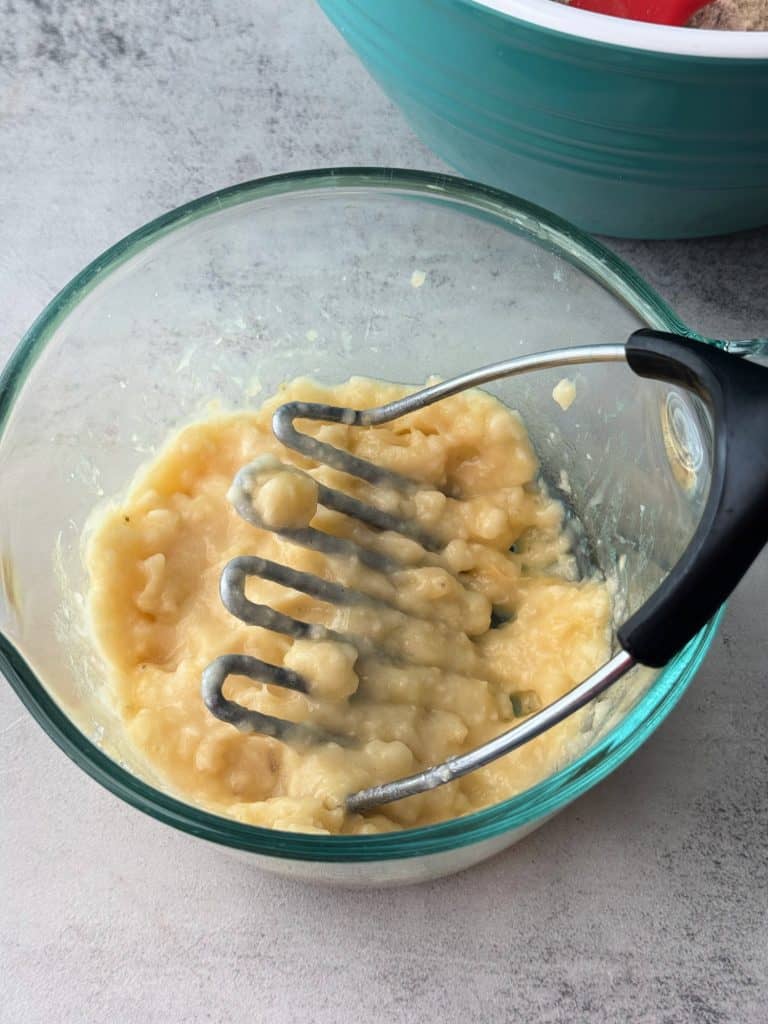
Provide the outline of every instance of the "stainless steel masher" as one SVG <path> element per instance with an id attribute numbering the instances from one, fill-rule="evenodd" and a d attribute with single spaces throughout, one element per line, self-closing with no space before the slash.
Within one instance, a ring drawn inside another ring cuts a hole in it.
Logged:
<path id="1" fill-rule="evenodd" d="M 284 403 L 273 416 L 273 433 L 285 445 L 318 464 L 324 464 L 375 485 L 385 485 L 407 498 L 425 486 L 296 430 L 296 419 L 368 427 L 384 424 L 464 390 L 530 371 L 591 363 L 625 361 L 638 376 L 666 382 L 694 392 L 709 408 L 713 425 L 714 447 L 710 490 L 699 525 L 682 556 L 648 600 L 617 631 L 618 650 L 603 666 L 560 698 L 478 748 L 413 775 L 351 794 L 346 800 L 349 811 L 359 812 L 438 787 L 504 756 L 579 710 L 625 675 L 636 663 L 660 669 L 703 627 L 733 590 L 768 539 L 768 369 L 712 345 L 665 333 L 641 329 L 624 344 L 584 346 L 519 357 L 480 368 L 373 409 L 358 410 L 301 402 Z M 380 655 L 373 641 L 304 622 L 249 600 L 244 593 L 248 576 L 259 576 L 327 603 L 348 606 L 375 600 L 345 586 L 256 557 L 242 556 L 229 561 L 222 574 L 219 593 L 226 608 L 243 621 L 297 638 L 351 642 L 361 654 Z M 208 666 L 203 675 L 202 696 L 213 715 L 245 732 L 256 732 L 286 741 L 350 743 L 354 740 L 250 710 L 222 695 L 228 675 L 242 675 L 264 683 L 308 693 L 308 683 L 299 673 L 246 655 L 223 655 Z M 377 531 L 394 531 L 422 545 L 424 565 L 441 549 L 441 541 L 403 517 L 318 484 L 318 502 Z M 275 530 L 289 541 L 331 555 L 353 556 L 375 571 L 390 572 L 403 567 L 386 554 L 308 526 Z M 229 493 L 239 514 L 257 527 L 266 528 L 250 501 L 246 467 Z"/>

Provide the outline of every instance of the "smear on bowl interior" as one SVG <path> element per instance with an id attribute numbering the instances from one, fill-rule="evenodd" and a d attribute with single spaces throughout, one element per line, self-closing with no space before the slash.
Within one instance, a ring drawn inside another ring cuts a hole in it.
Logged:
<path id="1" fill-rule="evenodd" d="M 577 728 L 575 719 L 487 767 L 439 789 L 360 815 L 345 811 L 347 794 L 418 770 L 475 747 L 570 689 L 605 661 L 610 645 L 610 597 L 604 581 L 578 580 L 560 505 L 540 488 L 536 455 L 519 416 L 483 392 L 465 392 L 378 428 L 312 424 L 302 428 L 331 443 L 425 484 L 407 509 L 398 509 L 441 538 L 440 551 L 431 555 L 398 533 L 367 534 L 366 542 L 394 557 L 401 568 L 387 575 L 348 558 L 331 558 L 243 521 L 227 499 L 233 478 L 243 466 L 258 460 L 260 482 L 252 494 L 263 522 L 273 525 L 308 525 L 337 536 L 359 537 L 360 524 L 317 504 L 317 483 L 335 487 L 367 501 L 391 500 L 363 482 L 285 450 L 271 433 L 271 415 L 280 403 L 297 399 L 365 409 L 402 396 L 407 388 L 359 378 L 329 389 L 304 378 L 288 384 L 260 408 L 208 419 L 183 428 L 132 481 L 124 498 L 95 513 L 88 529 L 89 610 L 93 633 L 107 667 L 109 691 L 131 741 L 176 795 L 240 821 L 291 831 L 343 833 L 380 832 L 453 818 L 508 798 L 546 777 L 562 763 L 564 737 Z M 327 604 L 262 579 L 250 580 L 247 597 L 291 616 L 367 640 L 368 654 L 350 642 L 299 640 L 241 622 L 225 609 L 218 594 L 221 571 L 233 557 L 255 554 L 371 595 L 373 602 L 353 608 Z M 349 737 L 351 744 L 295 745 L 240 731 L 212 716 L 201 699 L 201 674 L 211 660 L 228 653 L 248 654 L 298 672 L 309 684 L 307 695 L 237 677 L 228 680 L 226 696 L 251 709 Z"/>
<path id="2" fill-rule="evenodd" d="M 573 403 L 576 397 L 576 388 L 574 382 L 567 378 L 563 378 L 554 387 L 552 393 L 553 400 L 558 404 L 563 411 L 567 411 Z"/>

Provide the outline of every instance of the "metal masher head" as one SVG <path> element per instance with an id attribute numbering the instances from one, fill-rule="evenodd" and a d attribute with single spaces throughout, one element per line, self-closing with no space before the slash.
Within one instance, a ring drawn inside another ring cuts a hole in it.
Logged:
<path id="1" fill-rule="evenodd" d="M 768 372 L 704 343 L 654 331 L 638 331 L 623 345 L 582 346 L 509 359 L 425 388 L 377 408 L 360 410 L 294 401 L 281 406 L 273 416 L 273 433 L 282 444 L 313 462 L 358 478 L 397 498 L 382 505 L 366 502 L 312 480 L 315 502 L 362 525 L 351 539 L 313 528 L 302 519 L 281 521 L 264 515 L 252 498 L 262 473 L 275 471 L 275 460 L 259 461 L 240 471 L 228 496 L 239 514 L 258 528 L 271 530 L 294 543 L 331 556 L 352 557 L 369 568 L 387 574 L 402 569 L 401 562 L 365 539 L 390 530 L 418 545 L 420 564 L 429 564 L 446 542 L 408 519 L 408 503 L 426 486 L 297 430 L 296 419 L 369 427 L 389 422 L 462 391 L 530 371 L 591 363 L 627 361 L 636 374 L 682 386 L 698 394 L 711 408 L 717 441 L 709 496 L 700 525 L 682 557 L 650 599 L 617 630 L 618 649 L 603 666 L 556 701 L 537 711 L 531 702 L 521 710 L 534 713 L 482 746 L 411 776 L 355 793 L 346 798 L 348 810 L 357 812 L 435 788 L 490 763 L 553 727 L 598 696 L 640 662 L 651 667 L 663 667 L 704 625 L 735 586 L 768 537 L 768 457 L 753 415 L 747 430 L 733 430 L 745 393 L 754 394 L 757 378 L 759 398 L 755 403 L 768 430 Z M 372 604 L 381 611 L 381 600 L 348 586 L 247 554 L 229 562 L 222 573 L 220 591 L 225 608 L 243 621 L 302 640 L 350 643 L 363 655 L 400 658 L 403 651 L 381 649 L 377 641 L 300 620 L 248 599 L 245 592 L 248 576 L 258 576 L 334 606 Z M 218 657 L 203 673 L 202 693 L 206 706 L 217 717 L 244 731 L 256 732 L 288 742 L 354 743 L 354 739 L 256 712 L 223 697 L 223 687 L 230 674 L 308 694 L 310 686 L 300 673 L 240 653 Z M 444 668 L 472 672 L 470 650 L 467 665 L 444 664 Z M 427 630 L 451 629 L 443 622 L 425 622 Z M 740 477 L 739 467 L 748 464 L 752 470 L 749 482 Z M 728 548 L 727 569 L 720 567 L 724 547 Z M 395 607 L 385 607 L 386 614 L 405 614 Z M 712 575 L 715 563 L 720 571 L 715 584 Z"/>

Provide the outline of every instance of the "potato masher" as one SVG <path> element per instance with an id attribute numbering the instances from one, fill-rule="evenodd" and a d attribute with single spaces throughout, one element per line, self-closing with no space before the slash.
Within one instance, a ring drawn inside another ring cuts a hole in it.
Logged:
<path id="1" fill-rule="evenodd" d="M 618 649 L 604 665 L 560 698 L 481 746 L 413 775 L 351 794 L 346 801 L 349 811 L 359 812 L 438 787 L 504 756 L 573 714 L 618 681 L 636 664 L 660 669 L 692 639 L 731 593 L 768 539 L 768 370 L 714 345 L 652 330 L 640 330 L 624 344 L 603 344 L 548 351 L 495 363 L 423 389 L 375 409 L 358 410 L 296 401 L 279 406 L 273 417 L 273 433 L 283 444 L 309 459 L 405 495 L 415 494 L 423 485 L 296 430 L 296 419 L 368 427 L 386 423 L 464 390 L 530 371 L 602 362 L 626 362 L 636 375 L 683 387 L 704 401 L 712 417 L 714 446 L 710 489 L 700 522 L 684 553 L 652 595 L 617 630 Z M 221 575 L 220 594 L 225 607 L 241 620 L 300 639 L 352 642 L 362 653 L 377 653 L 370 640 L 336 633 L 320 625 L 300 621 L 245 597 L 246 578 L 259 576 L 328 603 L 346 605 L 373 600 L 342 585 L 256 557 L 242 555 L 228 562 Z M 245 732 L 256 732 L 290 742 L 354 742 L 311 727 L 262 714 L 223 697 L 223 687 L 230 674 L 306 693 L 309 685 L 299 673 L 246 655 L 222 655 L 203 672 L 202 697 L 211 714 Z M 319 484 L 317 502 L 380 531 L 397 531 L 423 546 L 425 565 L 441 541 L 399 516 Z M 387 555 L 308 526 L 275 530 L 289 541 L 332 555 L 352 556 L 371 568 L 386 573 L 402 567 Z M 240 515 L 257 527 L 271 529 L 259 517 L 249 497 L 249 467 L 237 476 L 229 496 Z"/>

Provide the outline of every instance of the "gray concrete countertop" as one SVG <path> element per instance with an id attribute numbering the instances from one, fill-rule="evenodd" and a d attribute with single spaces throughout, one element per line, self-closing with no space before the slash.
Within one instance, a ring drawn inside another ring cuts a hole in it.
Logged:
<path id="1" fill-rule="evenodd" d="M 31 720 L 7 686 L 0 686 L 0 997 L 0 1021 L 10 1024 L 57 1024 L 262 1021 L 523 1022 L 655 1024 L 763 1024 L 768 1003 L 768 647 L 764 633 L 768 559 L 763 558 L 740 588 L 709 658 L 679 707 L 631 762 L 521 845 L 466 874 L 407 890 L 366 893 L 312 889 L 256 873 L 126 807 L 76 769 Z M 122 0 L 4 0 L 0 51 L 0 362 L 37 313 L 77 269 L 126 232 L 186 199 L 248 177 L 311 166 L 366 163 L 439 168 L 310 0 L 187 0 L 185 4 Z M 768 333 L 768 231 L 729 238 L 669 243 L 622 242 L 613 244 L 692 325 L 716 336 Z"/>

